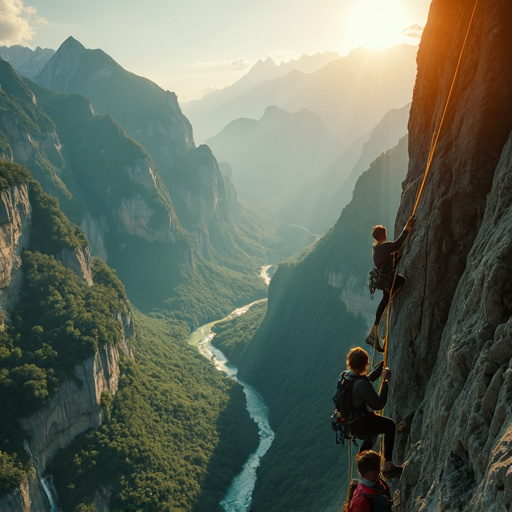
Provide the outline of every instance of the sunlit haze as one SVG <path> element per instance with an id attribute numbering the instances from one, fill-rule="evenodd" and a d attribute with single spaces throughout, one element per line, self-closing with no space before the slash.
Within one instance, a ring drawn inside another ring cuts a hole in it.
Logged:
<path id="1" fill-rule="evenodd" d="M 382 49 L 405 41 L 406 39 L 404 32 L 407 27 L 407 19 L 406 12 L 401 3 L 393 0 L 360 0 L 351 9 L 347 17 L 346 29 L 344 34 L 350 46 L 354 47 L 361 46 L 365 46 L 374 49 Z"/>
<path id="2" fill-rule="evenodd" d="M 91 0 L 84 2 L 65 0 L 3 0 L 0 21 L 0 45 L 22 44 L 27 46 L 57 49 L 67 37 L 72 36 L 88 48 L 101 48 L 126 69 L 154 81 L 163 88 L 175 91 L 181 102 L 200 97 L 207 91 L 230 85 L 244 75 L 257 60 L 271 57 L 277 62 L 292 60 L 302 55 L 328 51 L 344 56 L 357 46 L 381 48 L 402 42 L 417 44 L 428 14 L 429 0 L 261 0 L 257 2 L 233 0 L 148 0 L 144 3 L 118 0 Z"/>

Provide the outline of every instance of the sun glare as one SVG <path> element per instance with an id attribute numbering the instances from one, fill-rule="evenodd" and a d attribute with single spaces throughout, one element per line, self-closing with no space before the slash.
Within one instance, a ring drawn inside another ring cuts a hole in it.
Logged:
<path id="1" fill-rule="evenodd" d="M 404 41 L 403 31 L 406 25 L 405 13 L 402 7 L 394 0 L 357 0 L 356 4 L 351 10 L 346 19 L 346 36 L 352 47 L 365 46 L 374 49 L 383 49 L 393 45 L 398 44 Z"/>

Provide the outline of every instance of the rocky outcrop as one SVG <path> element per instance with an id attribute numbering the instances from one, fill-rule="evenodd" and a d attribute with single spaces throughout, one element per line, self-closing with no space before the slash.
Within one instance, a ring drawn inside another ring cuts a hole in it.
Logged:
<path id="1" fill-rule="evenodd" d="M 30 233 L 31 213 L 31 208 L 28 195 L 28 184 L 24 183 L 17 186 L 11 186 L 0 191 L 0 316 L 0 322 L 2 326 L 9 310 L 17 303 L 22 281 L 21 266 L 21 253 L 28 246 Z"/>
<path id="2" fill-rule="evenodd" d="M 84 248 L 66 249 L 61 250 L 57 257 L 65 266 L 72 269 L 77 274 L 81 276 L 88 285 L 92 285 L 93 283 L 90 264 L 91 257 L 90 252 L 88 247 L 82 247 Z"/>
<path id="3" fill-rule="evenodd" d="M 45 407 L 29 417 L 21 419 L 20 422 L 27 436 L 35 467 L 39 475 L 43 474 L 46 467 L 58 450 L 64 448 L 78 435 L 90 429 L 98 427 L 102 422 L 104 413 L 101 408 L 102 396 L 104 392 L 114 395 L 118 388 L 120 371 L 119 366 L 120 353 L 131 356 L 131 351 L 127 348 L 126 340 L 122 339 L 119 345 L 108 345 L 99 349 L 94 356 L 88 359 L 74 369 L 74 380 L 68 380 L 60 386 L 57 392 Z"/>
<path id="4" fill-rule="evenodd" d="M 94 255 L 106 261 L 108 260 L 108 254 L 106 246 L 105 237 L 107 230 L 107 223 L 104 217 L 100 218 L 94 217 L 90 213 L 86 213 L 82 219 L 80 227 L 86 235 L 89 242 L 90 252 Z"/>
<path id="5" fill-rule="evenodd" d="M 36 474 L 33 469 L 28 475 L 26 481 L 23 482 L 18 489 L 6 496 L 0 499 L 0 510 L 3 512 L 41 512 L 49 510 L 48 503 L 41 488 L 38 483 Z"/>
<path id="6" fill-rule="evenodd" d="M 409 284 L 394 302 L 391 326 L 390 366 L 396 368 L 391 390 L 392 403 L 388 410 L 399 422 L 398 457 L 409 462 L 398 487 L 395 511 L 507 511 L 512 505 L 512 413 L 510 407 L 512 391 L 512 289 L 509 276 L 512 270 L 511 217 L 512 193 L 512 76 L 509 58 L 512 42 L 507 20 L 512 17 L 512 4 L 503 0 L 485 0 L 479 2 L 428 179 L 417 213 L 417 224 L 410 248 L 401 264 L 406 271 Z M 455 2 L 450 4 L 436 0 L 432 4 L 428 22 L 418 54 L 418 73 L 409 126 L 410 163 L 397 223 L 401 227 L 410 213 L 424 169 L 431 139 L 445 103 L 474 3 Z"/>

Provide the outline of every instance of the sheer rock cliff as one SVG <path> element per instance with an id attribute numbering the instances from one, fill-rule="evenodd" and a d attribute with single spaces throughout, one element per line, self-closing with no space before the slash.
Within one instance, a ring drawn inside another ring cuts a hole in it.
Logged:
<path id="1" fill-rule="evenodd" d="M 512 75 L 510 64 L 512 37 L 508 24 L 512 16 L 512 4 L 503 0 L 480 0 L 476 9 L 424 192 L 417 211 L 417 222 L 410 246 L 401 265 L 408 278 L 407 286 L 394 302 L 392 309 L 389 365 L 394 371 L 390 395 L 391 403 L 386 412 L 398 421 L 398 459 L 408 462 L 396 494 L 396 511 L 509 511 L 512 503 L 512 287 L 509 276 L 512 269 L 511 217 L 512 191 Z M 418 72 L 409 125 L 409 173 L 403 185 L 403 197 L 395 228 L 400 228 L 410 214 L 424 170 L 432 136 L 441 118 L 473 9 L 473 2 L 444 2 L 434 0 L 418 53 Z"/>
<path id="2" fill-rule="evenodd" d="M 132 358 L 132 353 L 127 341 L 134 333 L 131 315 L 128 308 L 124 311 L 118 311 L 117 318 L 121 328 L 117 343 L 105 345 L 96 350 L 95 354 L 75 367 L 73 377 L 62 384 L 44 407 L 30 416 L 19 419 L 26 436 L 38 478 L 43 475 L 46 467 L 58 450 L 68 445 L 77 435 L 102 424 L 105 413 L 103 401 L 104 394 L 114 395 L 118 388 L 120 372 L 119 360 L 122 354 Z M 22 252 L 29 247 L 30 235 L 33 228 L 33 209 L 30 202 L 30 183 L 20 183 L 4 188 L 0 193 L 0 305 L 2 329 L 9 320 L 9 314 L 18 301 L 23 280 Z M 34 512 L 44 510 L 46 506 L 35 475 L 29 475 L 28 480 L 12 493 L 0 501 L 0 510 Z M 78 274 L 88 285 L 92 284 L 89 249 L 66 247 L 57 252 L 55 257 Z"/>
<path id="3" fill-rule="evenodd" d="M 0 303 L 1 326 L 8 317 L 7 311 L 12 308 L 18 299 L 22 280 L 21 267 L 21 252 L 28 246 L 29 232 L 29 227 L 31 219 L 31 209 L 28 197 L 28 184 L 23 184 L 4 189 L 0 193 Z"/>

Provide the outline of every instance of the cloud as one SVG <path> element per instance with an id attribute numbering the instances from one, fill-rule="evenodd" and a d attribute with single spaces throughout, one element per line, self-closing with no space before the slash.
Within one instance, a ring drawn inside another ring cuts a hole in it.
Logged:
<path id="1" fill-rule="evenodd" d="M 407 27 L 403 30 L 403 35 L 413 38 L 420 38 L 422 34 L 424 28 L 417 24 L 414 24 Z"/>
<path id="2" fill-rule="evenodd" d="M 248 68 L 252 66 L 252 63 L 243 58 L 239 58 L 232 62 L 232 65 L 235 70 L 243 70 Z"/>
<path id="3" fill-rule="evenodd" d="M 0 0 L 0 45 L 10 46 L 16 44 L 25 44 L 33 38 L 37 25 L 47 22 L 36 15 L 36 9 L 30 6 L 25 6 L 21 0 Z"/>

